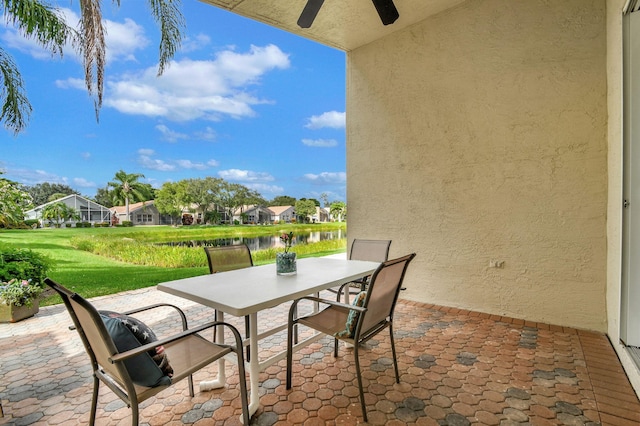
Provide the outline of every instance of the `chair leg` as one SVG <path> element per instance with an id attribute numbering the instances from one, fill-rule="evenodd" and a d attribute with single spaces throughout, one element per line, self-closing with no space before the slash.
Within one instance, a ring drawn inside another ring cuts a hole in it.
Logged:
<path id="1" fill-rule="evenodd" d="M 338 339 L 335 339 L 334 337 L 334 358 L 337 358 L 338 356 L 338 347 L 339 343 Z"/>
<path id="2" fill-rule="evenodd" d="M 394 340 L 392 323 L 390 322 L 389 321 L 390 342 L 391 344 L 393 360 L 396 378 L 396 383 L 400 383 L 399 372 L 397 361 L 397 357 Z"/>
<path id="3" fill-rule="evenodd" d="M 286 390 L 291 389 L 292 383 L 292 363 L 293 341 L 293 326 L 292 321 L 288 321 L 287 340 L 287 344 L 286 367 Z"/>
<path id="4" fill-rule="evenodd" d="M 132 417 L 132 426 L 138 426 L 139 424 L 139 410 L 138 403 L 134 395 L 134 398 L 130 398 L 131 403 Z"/>
<path id="5" fill-rule="evenodd" d="M 194 393 L 193 376 L 191 375 L 188 376 L 188 381 L 189 391 L 190 397 L 194 397 Z"/>
<path id="6" fill-rule="evenodd" d="M 100 381 L 94 373 L 94 382 L 92 395 L 92 399 L 89 424 L 92 426 L 95 424 L 96 413 L 97 409 L 97 404 L 99 389 Z"/>
<path id="7" fill-rule="evenodd" d="M 359 390 L 360 399 L 363 417 L 364 423 L 368 422 L 368 420 L 365 402 L 364 395 L 361 371 L 360 369 L 358 345 L 357 342 L 354 346 L 354 357 L 355 361 L 357 378 Z"/>
<path id="8" fill-rule="evenodd" d="M 250 419 L 249 406 L 247 393 L 246 377 L 244 361 L 242 355 L 242 346 L 236 351 L 237 355 L 238 369 L 240 390 L 243 416 L 243 424 L 246 426 L 250 426 Z"/>

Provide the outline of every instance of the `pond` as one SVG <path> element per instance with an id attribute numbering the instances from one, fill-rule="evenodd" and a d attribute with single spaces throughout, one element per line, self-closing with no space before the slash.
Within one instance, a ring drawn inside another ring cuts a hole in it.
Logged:
<path id="1" fill-rule="evenodd" d="M 280 240 L 280 234 L 272 235 L 252 237 L 217 238 L 218 239 L 194 240 L 160 243 L 158 245 L 163 245 L 187 247 L 218 246 L 224 246 L 245 243 L 251 251 L 265 250 L 271 248 L 281 248 L 285 246 Z M 313 243 L 328 240 L 336 240 L 346 238 L 346 230 L 336 230 L 336 231 L 297 233 L 294 238 L 293 246 L 304 243 Z"/>

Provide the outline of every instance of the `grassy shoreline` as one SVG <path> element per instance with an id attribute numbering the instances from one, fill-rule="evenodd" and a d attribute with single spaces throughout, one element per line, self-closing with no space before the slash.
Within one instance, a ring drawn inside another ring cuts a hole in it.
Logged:
<path id="1" fill-rule="evenodd" d="M 123 228 L 53 228 L 30 230 L 0 230 L 0 243 L 33 250 L 44 254 L 53 260 L 54 267 L 48 275 L 54 280 L 88 298 L 154 286 L 160 282 L 201 275 L 208 273 L 206 258 L 200 247 L 161 248 L 152 244 L 157 242 L 201 240 L 242 236 L 248 237 L 275 234 L 292 231 L 296 234 L 317 231 L 327 231 L 346 230 L 346 223 L 330 223 L 325 224 L 295 224 L 264 226 L 200 226 L 184 227 L 154 226 Z M 329 241 L 294 247 L 299 257 L 321 256 L 346 251 L 346 239 Z M 252 252 L 255 264 L 273 263 L 275 256 L 275 249 Z M 98 241 L 102 251 L 87 251 L 88 241 Z M 59 296 L 54 296 L 41 301 L 43 306 L 60 303 Z M 181 263 L 173 258 L 188 258 L 191 262 Z M 80 251 L 74 244 L 84 249 Z"/>

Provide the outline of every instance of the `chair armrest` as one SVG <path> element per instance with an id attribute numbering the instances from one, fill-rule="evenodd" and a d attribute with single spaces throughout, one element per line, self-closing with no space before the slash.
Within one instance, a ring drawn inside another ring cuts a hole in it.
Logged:
<path id="1" fill-rule="evenodd" d="M 235 327 L 229 323 L 216 321 L 214 322 L 210 322 L 163 339 L 158 340 L 121 353 L 117 353 L 109 358 L 109 362 L 113 364 L 144 353 L 171 342 L 182 339 L 186 337 L 216 326 L 224 326 L 229 327 L 233 334 L 236 341 L 236 349 L 242 351 L 242 341 L 239 333 Z M 221 347 L 232 347 L 231 345 L 215 344 Z"/>
<path id="2" fill-rule="evenodd" d="M 176 310 L 180 316 L 182 321 L 183 331 L 188 329 L 186 316 L 181 308 L 172 304 L 164 303 L 159 303 L 150 305 L 123 312 L 124 315 L 128 315 L 145 311 L 161 307 L 168 307 L 172 308 Z"/>

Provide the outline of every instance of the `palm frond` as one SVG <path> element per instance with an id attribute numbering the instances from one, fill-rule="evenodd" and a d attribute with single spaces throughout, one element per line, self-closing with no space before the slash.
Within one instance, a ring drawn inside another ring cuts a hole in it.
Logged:
<path id="1" fill-rule="evenodd" d="M 153 16 L 160 27 L 161 39 L 159 49 L 159 59 L 158 76 L 162 74 L 168 63 L 180 47 L 183 36 L 182 33 L 185 26 L 184 18 L 180 10 L 180 0 L 148 0 Z"/>
<path id="2" fill-rule="evenodd" d="M 78 40 L 78 35 L 76 31 L 66 23 L 62 15 L 60 15 L 58 10 L 37 0 L 1 0 L 7 21 L 19 29 L 26 38 L 31 38 L 35 40 L 44 48 L 53 54 L 62 57 L 63 53 L 63 48 L 67 41 L 73 42 Z"/>
<path id="3" fill-rule="evenodd" d="M 0 113 L 0 122 L 4 123 L 4 127 L 8 130 L 12 131 L 15 136 L 26 126 L 32 110 L 25 91 L 22 78 L 15 63 L 10 55 L 9 55 L 0 47 L 0 77 L 2 85 L 2 89 L 0 93 L 0 97 L 3 101 Z"/>
<path id="4" fill-rule="evenodd" d="M 80 31 L 82 35 L 81 51 L 82 55 L 85 74 L 85 82 L 87 89 L 91 95 L 95 97 L 94 105 L 95 103 L 96 119 L 102 105 L 104 81 L 104 71 L 106 60 L 105 30 L 102 23 L 101 0 L 80 0 L 81 12 Z"/>

